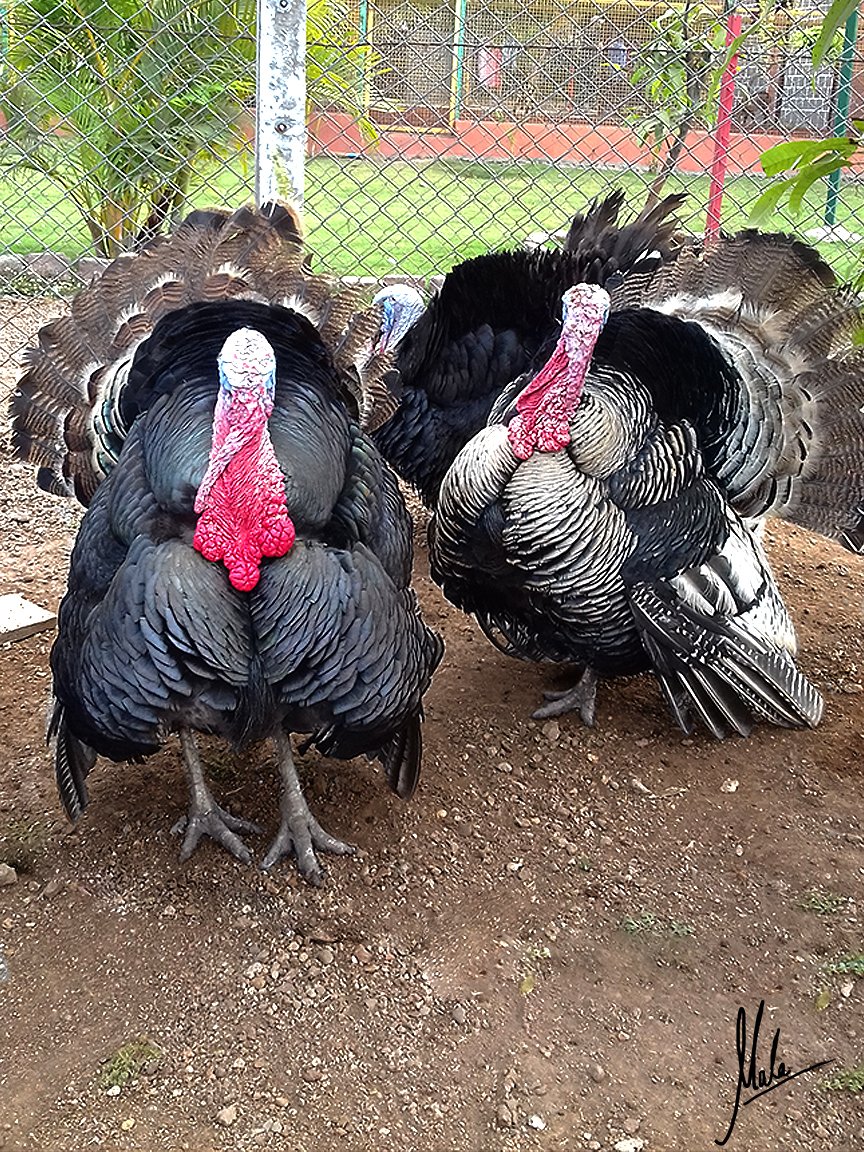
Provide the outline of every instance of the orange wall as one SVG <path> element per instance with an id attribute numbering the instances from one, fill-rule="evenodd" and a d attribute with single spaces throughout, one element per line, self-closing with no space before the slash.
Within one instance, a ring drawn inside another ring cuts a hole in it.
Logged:
<path id="1" fill-rule="evenodd" d="M 588 163 L 603 167 L 647 168 L 650 164 L 650 152 L 626 127 L 611 125 L 527 123 L 457 120 L 454 132 L 378 126 L 378 140 L 369 143 L 348 114 L 328 113 L 315 116 L 309 126 L 309 154 L 347 155 L 418 160 L 440 158 L 569 162 L 575 164 Z M 771 135 L 731 133 L 728 172 L 729 177 L 749 171 L 760 172 L 758 161 L 761 153 L 784 138 Z M 702 174 L 709 171 L 713 155 L 713 139 L 707 131 L 691 131 L 686 149 L 677 166 L 677 171 Z M 864 172 L 864 157 L 857 156 L 853 165 Z"/>

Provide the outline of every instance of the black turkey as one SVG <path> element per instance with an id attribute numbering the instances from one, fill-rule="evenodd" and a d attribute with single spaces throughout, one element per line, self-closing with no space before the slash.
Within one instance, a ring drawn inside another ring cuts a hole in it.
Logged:
<path id="1" fill-rule="evenodd" d="M 487 254 L 459 264 L 446 276 L 442 288 L 425 309 L 417 290 L 401 285 L 385 288 L 375 298 L 385 312 L 379 350 L 396 349 L 402 389 L 400 405 L 394 416 L 373 434 L 378 447 L 401 476 L 415 487 L 430 508 L 435 505 L 441 480 L 460 449 L 485 425 L 496 397 L 519 375 L 541 365 L 558 335 L 561 297 L 566 288 L 581 281 L 603 284 L 627 271 L 634 276 L 645 275 L 677 251 L 675 212 L 685 197 L 672 195 L 625 226 L 616 222 L 625 197 L 618 190 L 572 221 L 564 251 L 516 251 Z"/>
<path id="2" fill-rule="evenodd" d="M 538 717 L 578 708 L 588 723 L 593 719 L 596 678 L 654 670 L 677 722 L 689 733 L 699 720 L 716 736 L 749 732 L 755 717 L 786 726 L 814 726 L 821 718 L 822 698 L 795 666 L 795 634 L 760 542 L 760 521 L 773 514 L 858 547 L 864 482 L 864 351 L 854 343 L 862 322 L 858 303 L 840 287 L 819 254 L 792 238 L 746 231 L 706 252 L 688 248 L 639 287 L 622 284 L 619 295 L 643 304 L 610 310 L 610 296 L 600 287 L 580 284 L 565 293 L 561 336 L 541 371 L 514 382 L 497 401 L 486 427 L 465 446 L 444 478 L 430 529 L 431 571 L 449 599 L 476 616 L 483 629 L 504 651 L 527 659 L 573 663 L 584 673 L 571 691 L 549 695 Z"/>
<path id="3" fill-rule="evenodd" d="M 171 732 L 179 733 L 192 794 L 181 859 L 207 834 L 245 862 L 252 857 L 238 834 L 253 828 L 217 806 L 206 785 L 194 733 L 214 733 L 241 747 L 268 736 L 276 745 L 283 784 L 281 827 L 261 866 L 268 868 L 292 851 L 302 874 L 317 884 L 322 876 L 315 849 L 344 853 L 350 848 L 321 829 L 305 803 L 293 762 L 289 733 L 307 733 L 323 754 L 347 759 L 365 752 L 381 759 L 393 789 L 407 798 L 416 786 L 421 760 L 421 700 L 443 651 L 439 638 L 424 625 L 411 589 L 411 522 L 393 475 L 359 425 L 377 399 L 387 402 L 386 359 L 368 360 L 381 316 L 358 308 L 358 297 L 305 274 L 294 218 L 282 209 L 198 214 L 172 237 L 117 261 L 73 302 L 70 315 L 44 327 L 12 404 L 18 454 L 38 465 L 41 484 L 54 492 L 74 490 L 89 507 L 80 527 L 51 658 L 55 706 L 51 727 L 60 795 L 69 817 L 76 820 L 87 803 L 85 779 L 98 753 L 121 762 L 155 753 Z"/>

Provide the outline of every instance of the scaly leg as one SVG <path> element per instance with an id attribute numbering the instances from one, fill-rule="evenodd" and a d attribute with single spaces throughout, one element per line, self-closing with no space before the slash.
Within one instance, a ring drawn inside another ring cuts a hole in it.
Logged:
<path id="1" fill-rule="evenodd" d="M 181 862 L 187 861 L 197 846 L 202 836 L 206 835 L 218 842 L 240 861 L 247 865 L 253 859 L 250 851 L 236 833 L 241 832 L 258 833 L 262 830 L 254 824 L 233 816 L 221 808 L 215 801 L 206 784 L 194 735 L 189 729 L 181 729 L 179 734 L 189 781 L 191 797 L 188 815 L 173 826 L 172 832 L 179 834 L 185 832 L 180 854 Z"/>
<path id="2" fill-rule="evenodd" d="M 596 701 L 596 692 L 598 680 L 596 672 L 590 666 L 585 668 L 577 683 L 571 688 L 565 691 L 544 691 L 543 696 L 549 702 L 532 713 L 534 719 L 546 719 L 560 716 L 572 710 L 577 710 L 586 726 L 592 727 L 595 719 Z"/>
<path id="3" fill-rule="evenodd" d="M 278 834 L 263 860 L 260 868 L 266 871 L 272 868 L 282 856 L 293 852 L 297 861 L 298 870 L 305 879 L 316 886 L 322 883 L 323 871 L 315 855 L 315 849 L 340 855 L 353 854 L 354 847 L 331 836 L 324 831 L 312 815 L 306 803 L 294 765 L 290 739 L 282 730 L 274 738 L 278 750 L 280 773 L 283 783 L 281 806 L 282 820 Z"/>

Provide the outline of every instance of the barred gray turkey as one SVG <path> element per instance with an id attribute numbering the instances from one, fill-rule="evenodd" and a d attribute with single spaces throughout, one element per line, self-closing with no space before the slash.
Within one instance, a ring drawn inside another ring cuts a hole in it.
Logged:
<path id="1" fill-rule="evenodd" d="M 294 218 L 281 209 L 241 210 L 227 218 L 205 212 L 136 256 L 123 256 L 73 302 L 70 315 L 43 328 L 12 405 L 18 454 L 38 465 L 44 488 L 75 492 L 89 508 L 79 530 L 51 657 L 55 706 L 51 727 L 59 792 L 70 819 L 77 819 L 87 802 L 85 779 L 98 753 L 120 762 L 154 753 L 171 732 L 179 732 L 192 796 L 181 859 L 207 834 L 245 862 L 252 858 L 238 833 L 255 829 L 218 806 L 207 788 L 193 733 L 214 732 L 239 747 L 268 736 L 276 745 L 283 784 L 281 827 L 261 866 L 268 868 L 292 851 L 302 874 L 317 884 L 322 876 L 315 849 L 344 853 L 351 848 L 323 831 L 306 806 L 294 766 L 289 734 L 306 732 L 324 754 L 342 758 L 374 753 L 400 796 L 412 794 L 421 767 L 421 700 L 443 651 L 441 641 L 423 622 L 411 588 L 411 523 L 395 479 L 358 423 L 358 411 L 387 396 L 385 359 L 367 363 L 369 345 L 381 322 L 376 310 L 358 310 L 358 296 L 304 273 Z"/>
<path id="2" fill-rule="evenodd" d="M 507 251 L 480 256 L 458 265 L 446 276 L 442 288 L 426 308 L 417 290 L 401 285 L 385 288 L 374 298 L 385 309 L 380 349 L 396 348 L 402 400 L 395 414 L 372 437 L 397 472 L 417 489 L 428 506 L 435 506 L 441 481 L 460 449 L 484 426 L 496 397 L 518 376 L 543 364 L 557 337 L 561 297 L 566 288 L 581 281 L 602 284 L 624 272 L 639 275 L 653 270 L 677 251 L 675 214 L 685 196 L 672 195 L 623 226 L 617 222 L 625 197 L 618 190 L 573 219 L 563 251 Z"/>
<path id="3" fill-rule="evenodd" d="M 541 372 L 518 379 L 499 397 L 486 427 L 467 444 L 444 477 L 430 531 L 431 570 L 449 600 L 475 615 L 486 633 L 505 651 L 527 659 L 573 663 L 585 671 L 573 690 L 552 695 L 536 716 L 551 716 L 575 707 L 592 723 L 597 678 L 654 670 L 677 722 L 689 733 L 699 720 L 716 736 L 749 732 L 754 717 L 789 726 L 814 726 L 821 718 L 822 698 L 795 666 L 795 634 L 759 539 L 761 518 L 774 514 L 858 548 L 864 483 L 864 350 L 853 345 L 862 320 L 857 302 L 837 286 L 832 271 L 815 251 L 788 237 L 747 231 L 708 251 L 687 250 L 646 284 L 620 286 L 617 311 L 603 289 L 580 285 L 565 292 L 562 334 Z"/>

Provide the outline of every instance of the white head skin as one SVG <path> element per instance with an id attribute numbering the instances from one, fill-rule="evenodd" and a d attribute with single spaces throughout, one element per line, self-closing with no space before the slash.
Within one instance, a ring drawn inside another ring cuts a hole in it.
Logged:
<path id="1" fill-rule="evenodd" d="M 373 303 L 381 307 L 383 315 L 381 332 L 373 347 L 374 354 L 381 354 L 392 348 L 396 348 L 407 332 L 425 310 L 425 304 L 422 296 L 416 288 L 406 284 L 395 284 L 381 289 L 373 298 Z"/>

